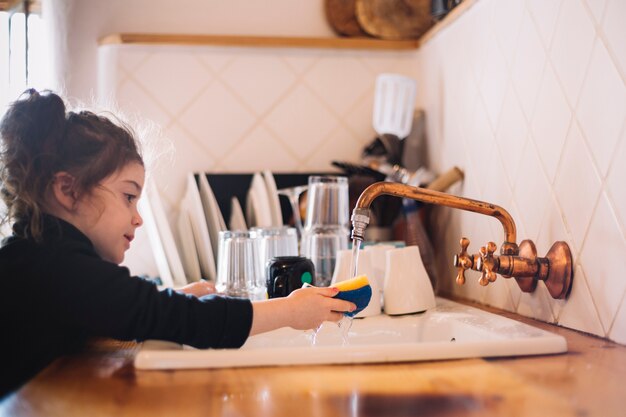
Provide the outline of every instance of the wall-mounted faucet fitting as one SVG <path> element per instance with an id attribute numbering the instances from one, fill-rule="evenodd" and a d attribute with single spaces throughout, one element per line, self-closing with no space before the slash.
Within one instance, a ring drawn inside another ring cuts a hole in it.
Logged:
<path id="1" fill-rule="evenodd" d="M 529 240 L 522 241 L 518 247 L 516 240 L 516 229 L 514 221 L 508 212 L 500 206 L 476 200 L 469 199 L 445 193 L 398 183 L 386 182 L 378 182 L 367 187 L 359 197 L 352 215 L 352 223 L 353 227 L 352 238 L 363 241 L 364 232 L 369 222 L 369 207 L 376 197 L 385 194 L 478 213 L 494 217 L 500 221 L 504 230 L 504 241 L 500 248 L 500 255 L 494 255 L 497 245 L 493 242 L 489 242 L 479 250 L 479 254 L 469 255 L 467 251 L 470 242 L 466 237 L 460 240 L 461 252 L 454 256 L 454 266 L 458 268 L 457 283 L 461 285 L 465 283 L 465 270 L 470 269 L 481 272 L 479 283 L 484 286 L 496 280 L 498 273 L 506 278 L 514 277 L 523 292 L 534 292 L 538 280 L 544 281 L 551 296 L 557 299 L 566 298 L 570 291 L 573 275 L 571 252 L 567 243 L 560 241 L 554 243 L 545 258 L 538 257 L 534 243 Z"/>

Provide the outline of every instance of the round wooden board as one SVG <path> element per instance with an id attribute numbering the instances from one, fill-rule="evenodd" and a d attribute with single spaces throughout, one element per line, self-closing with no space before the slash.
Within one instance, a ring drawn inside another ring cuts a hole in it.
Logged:
<path id="1" fill-rule="evenodd" d="M 355 12 L 355 4 L 356 0 L 325 0 L 324 4 L 326 17 L 333 30 L 338 34 L 342 36 L 369 36 L 366 32 L 362 30 L 357 20 Z"/>
<path id="2" fill-rule="evenodd" d="M 356 0 L 356 16 L 361 28 L 371 35 L 377 37 L 384 39 L 396 40 L 403 39 L 414 39 L 418 38 L 426 32 L 434 23 L 430 13 L 431 0 Z"/>

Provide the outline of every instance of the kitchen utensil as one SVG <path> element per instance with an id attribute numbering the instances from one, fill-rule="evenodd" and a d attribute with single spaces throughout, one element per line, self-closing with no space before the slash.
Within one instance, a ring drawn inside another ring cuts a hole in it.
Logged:
<path id="1" fill-rule="evenodd" d="M 301 255 L 310 258 L 315 264 L 317 285 L 328 286 L 331 280 L 334 269 L 337 252 L 348 247 L 349 231 L 349 208 L 348 181 L 347 177 L 333 176 L 310 176 L 308 185 L 306 219 L 301 242 Z"/>
<path id="2" fill-rule="evenodd" d="M 307 201 L 306 220 L 304 228 L 310 230 L 316 227 L 348 227 L 349 223 L 349 206 L 348 181 L 347 177 L 335 176 L 310 176 L 308 184 Z"/>
<path id="3" fill-rule="evenodd" d="M 175 240 L 164 209 L 158 190 L 154 182 L 149 181 L 146 187 L 146 196 L 142 209 L 148 209 L 150 213 L 145 215 L 147 225 L 153 222 L 153 227 L 147 227 L 150 240 L 154 244 L 156 240 L 160 240 L 166 260 L 166 266 L 169 270 L 171 274 L 171 283 L 166 279 L 167 275 L 163 275 L 162 270 L 158 271 L 162 274 L 162 283 L 169 287 L 186 285 L 187 281 L 182 263 L 177 249 Z"/>
<path id="4" fill-rule="evenodd" d="M 237 197 L 233 196 L 231 199 L 231 209 L 230 213 L 231 215 L 229 225 L 230 230 L 246 230 L 248 229 L 243 212 L 241 206 Z"/>
<path id="5" fill-rule="evenodd" d="M 293 256 L 285 256 L 283 257 L 275 257 L 270 260 L 267 267 L 267 290 L 268 298 L 273 298 L 284 297 L 288 295 L 293 291 L 300 288 L 305 284 L 315 284 L 314 276 L 315 276 L 314 266 L 311 260 L 305 257 Z"/>
<path id="6" fill-rule="evenodd" d="M 433 288 L 422 262 L 419 249 L 416 245 L 403 248 L 393 249 L 387 252 L 386 273 L 383 292 L 385 313 L 391 315 L 411 314 L 418 312 L 422 312 L 435 307 L 435 300 Z"/>
<path id="7" fill-rule="evenodd" d="M 219 232 L 227 230 L 224 219 L 214 194 L 204 173 L 199 173 L 199 188 L 200 196 L 206 220 L 214 258 L 215 260 L 217 257 L 218 244 L 219 236 Z"/>
<path id="8" fill-rule="evenodd" d="M 187 177 L 187 187 L 185 196 L 186 204 L 189 210 L 191 220 L 194 239 L 196 246 L 202 274 L 203 278 L 210 280 L 215 280 L 216 276 L 216 272 L 215 259 L 213 253 L 206 220 L 198 188 L 193 174 L 189 173 Z"/>
<path id="9" fill-rule="evenodd" d="M 279 195 L 283 195 L 287 197 L 289 201 L 292 211 L 294 224 L 296 228 L 298 234 L 298 238 L 301 238 L 303 226 L 300 214 L 300 195 L 307 190 L 308 186 L 304 185 L 302 186 L 298 186 L 283 188 L 277 191 Z"/>
<path id="10" fill-rule="evenodd" d="M 252 234 L 247 231 L 222 231 L 219 235 L 218 268 L 216 287 L 218 292 L 231 296 L 249 298 L 255 300 L 265 298 L 265 280 L 258 261 L 258 246 Z"/>
<path id="11" fill-rule="evenodd" d="M 316 285 L 321 286 L 327 286 L 330 284 L 335 267 L 337 253 L 342 250 L 348 249 L 349 232 L 348 228 L 334 226 L 336 227 L 319 227 L 312 229 L 304 229 L 301 241 L 301 256 L 304 256 L 312 260 L 315 267 L 316 275 Z"/>
<path id="12" fill-rule="evenodd" d="M 197 251 L 193 237 L 193 231 L 190 216 L 188 210 L 184 204 L 180 208 L 178 219 L 178 238 L 181 256 L 181 259 L 187 280 L 187 283 L 198 281 L 202 278 Z"/>
<path id="13" fill-rule="evenodd" d="M 272 258 L 284 256 L 298 256 L 298 241 L 296 229 L 288 226 L 279 226 L 281 227 L 257 228 L 250 229 L 258 243 L 259 259 L 259 268 L 265 272 L 267 264 Z"/>
<path id="14" fill-rule="evenodd" d="M 251 226 L 266 227 L 272 226 L 272 211 L 265 182 L 265 181 L 260 173 L 255 173 L 251 183 L 246 204 L 247 224 Z"/>
<path id="15" fill-rule="evenodd" d="M 430 14 L 431 0 L 356 0 L 356 15 L 358 23 L 363 30 L 373 36 L 385 39 L 417 39 L 429 29 L 434 23 Z"/>
<path id="16" fill-rule="evenodd" d="M 400 165 L 410 171 L 415 171 L 427 165 L 427 158 L 426 123 L 426 119 L 424 110 L 418 109 L 414 111 L 411 131 L 407 137 L 402 141 L 403 145 Z"/>
<path id="17" fill-rule="evenodd" d="M 376 170 L 369 167 L 363 165 L 359 165 L 348 162 L 342 161 L 332 161 L 331 164 L 336 167 L 344 171 L 345 174 L 349 176 L 359 175 L 361 176 L 370 177 L 376 182 L 385 180 L 386 175 Z"/>
<path id="18" fill-rule="evenodd" d="M 416 94 L 416 81 L 412 78 L 398 74 L 385 73 L 379 75 L 376 80 L 375 96 L 373 114 L 373 126 L 376 132 L 382 137 L 385 135 L 392 135 L 398 138 L 403 139 L 410 133 L 412 125 Z"/>
<path id="19" fill-rule="evenodd" d="M 150 204 L 148 199 L 140 199 L 138 203 L 138 208 L 143 220 L 150 244 L 151 251 L 154 257 L 160 280 L 162 285 L 169 287 L 174 287 L 174 282 L 165 251 L 163 243 L 158 231 L 158 227 Z"/>
<path id="20" fill-rule="evenodd" d="M 355 6 L 355 0 L 325 0 L 324 4 L 325 14 L 328 22 L 334 31 L 341 36 L 369 36 L 360 26 L 356 17 Z"/>
<path id="21" fill-rule="evenodd" d="M 270 210 L 271 210 L 272 226 L 277 227 L 282 226 L 283 222 L 281 208 L 276 183 L 273 174 L 269 170 L 263 171 L 263 177 L 265 184 L 269 202 Z"/>

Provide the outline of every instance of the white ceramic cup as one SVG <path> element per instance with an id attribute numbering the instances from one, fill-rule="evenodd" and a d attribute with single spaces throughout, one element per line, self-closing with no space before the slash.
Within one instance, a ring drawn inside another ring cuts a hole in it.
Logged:
<path id="1" fill-rule="evenodd" d="M 382 290 L 384 286 L 384 280 L 386 272 L 386 253 L 390 250 L 394 249 L 395 246 L 388 244 L 378 244 L 374 245 L 366 246 L 365 247 L 362 252 L 368 252 L 370 257 L 373 270 L 373 276 L 377 279 L 379 287 Z"/>
<path id="2" fill-rule="evenodd" d="M 366 275 L 370 284 L 372 292 L 372 296 L 367 307 L 360 312 L 354 317 L 358 318 L 367 317 L 381 314 L 380 293 L 380 288 L 377 281 L 373 276 L 374 271 L 372 265 L 370 253 L 360 250 L 357 271 L 358 275 Z M 342 250 L 338 252 L 335 267 L 330 285 L 353 278 L 350 269 L 352 257 L 352 250 Z"/>
<path id="3" fill-rule="evenodd" d="M 435 307 L 435 296 L 430 280 L 422 262 L 418 246 L 409 246 L 404 248 L 395 249 L 387 251 L 386 273 L 384 283 L 384 299 L 385 313 L 389 315 L 398 315 L 422 312 Z"/>

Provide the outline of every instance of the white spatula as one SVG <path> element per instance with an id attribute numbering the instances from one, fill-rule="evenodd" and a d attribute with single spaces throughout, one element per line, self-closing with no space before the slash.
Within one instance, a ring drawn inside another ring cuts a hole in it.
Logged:
<path id="1" fill-rule="evenodd" d="M 411 130 L 413 119 L 416 95 L 416 81 L 409 77 L 397 74 L 387 73 L 383 73 L 378 76 L 376 80 L 376 85 L 373 116 L 373 126 L 375 130 L 380 136 L 387 135 L 393 135 L 400 139 L 407 137 Z"/>

